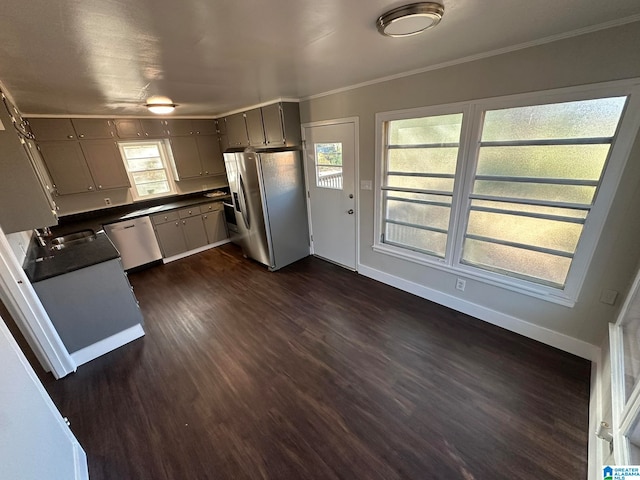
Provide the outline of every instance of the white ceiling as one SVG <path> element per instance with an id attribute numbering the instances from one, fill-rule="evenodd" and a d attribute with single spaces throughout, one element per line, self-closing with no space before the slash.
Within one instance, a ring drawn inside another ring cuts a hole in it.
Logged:
<path id="1" fill-rule="evenodd" d="M 214 115 L 279 98 L 301 98 L 380 78 L 489 52 L 603 24 L 640 20 L 640 0 L 444 0 L 445 12 L 442 22 L 434 29 L 417 36 L 400 39 L 386 38 L 377 33 L 374 20 L 388 9 L 412 2 L 377 0 L 2 0 L 0 23 L 0 79 L 26 114 L 145 115 L 144 100 L 150 94 L 167 95 L 180 105 L 175 115 Z"/>

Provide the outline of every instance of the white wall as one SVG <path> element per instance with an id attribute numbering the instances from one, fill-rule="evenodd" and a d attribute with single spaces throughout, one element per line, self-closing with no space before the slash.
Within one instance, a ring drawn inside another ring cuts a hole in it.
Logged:
<path id="1" fill-rule="evenodd" d="M 375 180 L 375 114 L 379 112 L 449 103 L 623 79 L 640 77 L 640 22 L 631 24 L 436 70 L 362 87 L 300 102 L 302 123 L 356 116 L 360 118 L 360 180 Z M 640 140 L 637 139 L 582 290 L 575 307 L 570 308 L 468 279 L 464 294 L 455 290 L 455 276 L 427 267 L 377 253 L 372 250 L 374 223 L 374 191 L 360 191 L 360 256 L 362 265 L 483 307 L 597 346 L 601 343 L 606 331 L 607 322 L 612 321 L 623 299 L 622 294 L 614 307 L 598 302 L 602 288 L 625 292 L 640 257 L 639 239 L 640 235 Z"/>

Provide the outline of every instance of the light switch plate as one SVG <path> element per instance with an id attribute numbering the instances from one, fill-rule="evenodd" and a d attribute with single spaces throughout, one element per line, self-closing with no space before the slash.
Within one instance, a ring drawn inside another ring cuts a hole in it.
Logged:
<path id="1" fill-rule="evenodd" d="M 372 181 L 370 180 L 361 180 L 361 190 L 372 190 Z"/>

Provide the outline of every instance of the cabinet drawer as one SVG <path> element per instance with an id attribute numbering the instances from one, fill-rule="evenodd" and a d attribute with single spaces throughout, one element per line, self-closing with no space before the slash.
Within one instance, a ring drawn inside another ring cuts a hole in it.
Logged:
<path id="1" fill-rule="evenodd" d="M 174 210 L 173 211 L 169 211 L 159 214 L 155 215 L 151 217 L 153 223 L 156 225 L 168 222 L 177 221 L 179 218 L 178 212 Z"/>
<path id="2" fill-rule="evenodd" d="M 203 214 L 222 210 L 222 202 L 214 202 L 216 203 L 211 203 L 203 205 L 200 206 L 200 212 Z"/>
<path id="3" fill-rule="evenodd" d="M 179 217 L 182 218 L 188 218 L 196 215 L 200 215 L 200 209 L 198 205 L 194 206 L 179 210 Z"/>

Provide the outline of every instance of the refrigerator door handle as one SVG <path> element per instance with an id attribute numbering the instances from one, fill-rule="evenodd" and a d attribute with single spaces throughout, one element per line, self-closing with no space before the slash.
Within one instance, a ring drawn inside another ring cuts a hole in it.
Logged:
<path id="1" fill-rule="evenodd" d="M 250 221 L 249 212 L 247 208 L 247 203 L 246 192 L 242 175 L 239 175 L 239 181 L 241 193 L 241 212 L 246 228 L 250 230 Z"/>

